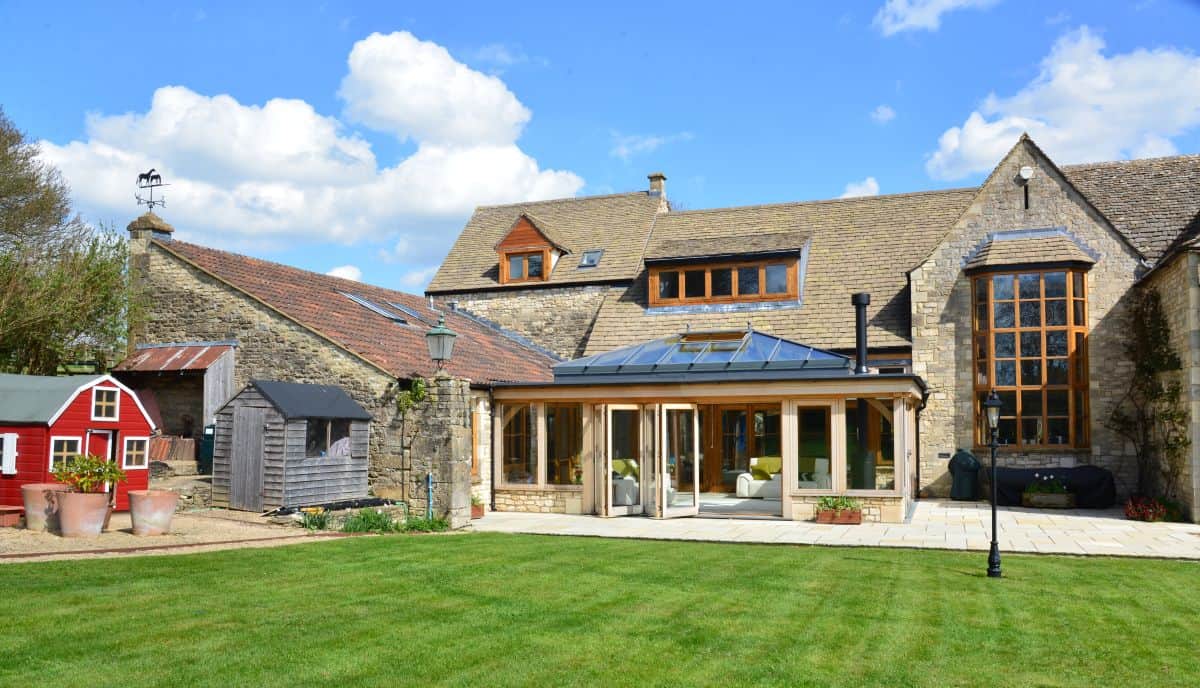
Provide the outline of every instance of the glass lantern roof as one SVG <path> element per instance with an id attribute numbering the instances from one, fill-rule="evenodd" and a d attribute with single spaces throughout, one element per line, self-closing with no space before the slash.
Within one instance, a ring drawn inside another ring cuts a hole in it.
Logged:
<path id="1" fill-rule="evenodd" d="M 584 378 L 594 377 L 596 382 L 603 382 L 605 377 L 618 377 L 625 381 L 702 376 L 706 379 L 720 379 L 723 373 L 738 374 L 734 377 L 779 379 L 851 375 L 853 361 L 848 357 L 753 330 L 738 331 L 690 332 L 657 339 L 603 353 L 558 364 L 553 368 L 556 381 L 580 382 Z"/>

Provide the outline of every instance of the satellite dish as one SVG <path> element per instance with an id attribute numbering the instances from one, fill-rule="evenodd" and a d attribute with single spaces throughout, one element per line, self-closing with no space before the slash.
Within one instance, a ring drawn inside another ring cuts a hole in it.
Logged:
<path id="1" fill-rule="evenodd" d="M 1032 166 L 1022 166 L 1019 171 L 1019 175 L 1022 180 L 1027 181 L 1031 180 L 1034 176 L 1035 172 Z"/>

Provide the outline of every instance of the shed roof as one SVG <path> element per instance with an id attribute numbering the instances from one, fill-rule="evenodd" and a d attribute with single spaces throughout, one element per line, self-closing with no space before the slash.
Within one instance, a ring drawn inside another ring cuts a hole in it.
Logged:
<path id="1" fill-rule="evenodd" d="M 373 417 L 356 402 L 341 388 L 337 386 L 261 380 L 252 380 L 251 384 L 288 419 L 297 418 L 321 418 L 362 420 L 369 421 Z"/>
<path id="2" fill-rule="evenodd" d="M 234 345 L 230 343 L 195 343 L 188 344 L 139 345 L 136 352 L 117 364 L 113 370 L 119 372 L 165 372 L 205 370 L 216 362 L 220 357 L 234 349 Z"/>
<path id="3" fill-rule="evenodd" d="M 106 377 L 105 375 L 42 376 L 7 374 L 0 374 L 0 422 L 17 423 L 48 423 L 81 387 Z"/>

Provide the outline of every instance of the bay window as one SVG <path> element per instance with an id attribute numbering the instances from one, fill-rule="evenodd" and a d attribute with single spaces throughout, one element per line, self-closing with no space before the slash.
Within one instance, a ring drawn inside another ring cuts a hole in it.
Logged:
<path id="1" fill-rule="evenodd" d="M 1086 273 L 1075 268 L 982 274 L 972 278 L 973 308 L 973 371 L 976 445 L 983 446 L 991 441 L 982 402 L 993 389 L 1001 400 L 998 440 L 1002 446 L 1017 448 L 1088 448 L 1087 337 Z"/>

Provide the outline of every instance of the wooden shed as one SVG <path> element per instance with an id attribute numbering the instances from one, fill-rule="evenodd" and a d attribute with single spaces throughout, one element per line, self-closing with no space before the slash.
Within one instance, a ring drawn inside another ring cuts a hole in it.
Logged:
<path id="1" fill-rule="evenodd" d="M 283 507 L 298 507 L 366 497 L 368 492 L 368 455 L 370 414 L 337 386 L 254 380 L 216 413 L 213 465 L 213 506 L 252 511 L 265 511 Z"/>

